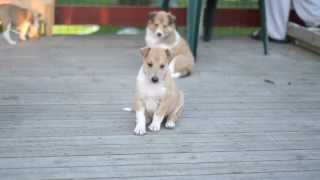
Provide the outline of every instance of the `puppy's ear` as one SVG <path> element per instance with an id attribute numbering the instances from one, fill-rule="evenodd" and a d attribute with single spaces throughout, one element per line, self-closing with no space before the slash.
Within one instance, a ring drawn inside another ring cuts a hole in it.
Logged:
<path id="1" fill-rule="evenodd" d="M 140 48 L 140 53 L 143 57 L 147 57 L 151 49 L 150 47 L 143 47 L 145 48 Z"/>
<path id="2" fill-rule="evenodd" d="M 148 14 L 148 19 L 149 21 L 153 21 L 155 17 L 157 14 L 157 12 L 155 11 L 153 11 Z"/>
<path id="3" fill-rule="evenodd" d="M 165 49 L 165 54 L 166 52 L 167 57 L 169 60 L 170 63 L 171 61 L 174 57 L 174 53 L 169 49 Z"/>
<path id="4" fill-rule="evenodd" d="M 176 18 L 173 14 L 169 13 L 168 14 L 169 24 L 175 24 L 176 22 Z"/>

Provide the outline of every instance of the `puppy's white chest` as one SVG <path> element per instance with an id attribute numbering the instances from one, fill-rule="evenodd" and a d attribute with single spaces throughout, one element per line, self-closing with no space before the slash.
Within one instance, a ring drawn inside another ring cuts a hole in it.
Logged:
<path id="1" fill-rule="evenodd" d="M 142 83 L 139 88 L 139 92 L 143 99 L 145 106 L 146 110 L 149 112 L 155 112 L 158 107 L 159 106 L 161 97 L 164 96 L 165 92 L 165 88 L 161 86 L 157 85 L 149 84 L 151 85 Z"/>
<path id="2" fill-rule="evenodd" d="M 155 99 L 159 99 L 163 96 L 164 96 L 166 88 L 160 84 L 152 84 L 148 82 L 140 82 L 138 85 L 138 90 L 139 92 L 143 97 Z"/>
<path id="3" fill-rule="evenodd" d="M 148 113 L 149 112 L 154 113 L 157 109 L 160 103 L 160 99 L 148 98 L 148 97 L 144 100 L 145 104 L 145 107 Z"/>
<path id="4" fill-rule="evenodd" d="M 146 78 L 145 77 L 142 71 L 140 71 L 140 72 L 137 79 L 137 90 L 144 103 L 146 107 L 147 111 L 152 112 L 156 111 L 157 108 L 160 102 L 161 97 L 163 97 L 164 96 L 166 92 L 166 88 L 165 87 L 162 83 L 158 83 L 156 84 L 152 83 Z"/>

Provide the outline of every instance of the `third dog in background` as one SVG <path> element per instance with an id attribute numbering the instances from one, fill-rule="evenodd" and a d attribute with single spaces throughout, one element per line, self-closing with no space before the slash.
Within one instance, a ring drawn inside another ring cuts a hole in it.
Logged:
<path id="1" fill-rule="evenodd" d="M 8 41 L 9 44 L 16 44 L 16 42 L 15 41 L 11 39 L 10 33 L 11 31 L 15 32 L 16 30 L 19 35 L 19 40 L 24 41 L 28 38 L 38 38 L 40 34 L 40 14 L 37 13 L 30 10 L 19 7 L 14 5 L 6 4 L 4 5 L 0 5 L 0 21 L 4 30 L 3 34 L 4 38 Z"/>
<path id="2" fill-rule="evenodd" d="M 146 31 L 146 35 L 145 40 L 148 47 L 155 48 L 161 48 L 170 49 L 174 54 L 174 58 L 170 64 L 169 68 L 173 77 L 175 78 L 184 77 L 190 75 L 192 71 L 194 64 L 194 57 L 186 41 L 179 34 L 176 29 L 175 22 L 176 18 L 170 13 L 163 11 L 157 12 L 150 12 Z"/>

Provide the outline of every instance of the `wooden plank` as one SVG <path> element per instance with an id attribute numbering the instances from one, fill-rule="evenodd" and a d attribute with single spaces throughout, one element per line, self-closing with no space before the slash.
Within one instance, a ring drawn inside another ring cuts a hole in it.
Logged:
<path id="1" fill-rule="evenodd" d="M 256 179 L 263 180 L 279 179 L 284 180 L 299 180 L 303 179 L 314 180 L 318 180 L 318 178 L 320 174 L 320 172 L 314 171 L 306 171 L 302 172 L 282 172 L 262 173 L 240 174 L 227 174 L 211 175 L 207 175 L 185 176 L 172 176 L 150 177 L 138 177 L 122 178 L 127 180 L 131 179 L 136 180 L 177 180 L 175 179 L 184 180 L 192 180 L 196 179 L 207 180 L 217 179 L 222 180 L 258 180 Z M 102 179 L 106 179 L 104 178 L 94 178 L 98 180 Z"/>
<path id="2" fill-rule="evenodd" d="M 41 171 L 32 168 L 28 169 L 0 169 L 0 174 L 3 179 L 8 179 L 13 177 L 27 179 L 44 179 L 48 177 L 54 178 L 80 178 L 97 177 L 114 178 L 127 177 L 160 176 L 178 176 L 199 175 L 232 174 L 261 173 L 266 172 L 271 173 L 276 172 L 319 171 L 320 161 L 318 160 L 310 160 L 306 161 L 281 161 L 259 162 L 250 162 L 228 163 L 206 163 L 184 164 L 166 164 L 162 165 L 158 164 L 147 165 L 119 166 L 106 166 L 84 167 L 73 167 L 72 169 L 68 167 L 62 168 L 41 168 Z"/>
<path id="3" fill-rule="evenodd" d="M 135 114 L 121 111 L 121 108 L 130 106 L 135 84 L 135 78 L 141 62 L 136 51 L 143 43 L 143 37 L 89 36 L 81 37 L 62 37 L 48 38 L 22 45 L 17 48 L 0 45 L 0 179 L 106 179 L 110 178 L 135 179 L 272 179 L 295 179 L 318 180 L 320 157 L 320 132 L 319 115 L 320 110 L 319 57 L 290 45 L 274 45 L 273 56 L 263 57 L 256 42 L 241 38 L 224 39 L 212 44 L 200 44 L 201 50 L 195 72 L 190 78 L 176 80 L 180 87 L 185 91 L 186 97 L 185 112 L 174 130 L 163 129 L 158 133 L 149 132 L 143 137 L 133 136 Z M 266 83 L 265 79 L 271 80 L 274 84 Z"/>
<path id="4" fill-rule="evenodd" d="M 289 23 L 288 26 L 288 35 L 296 40 L 296 44 L 299 45 L 301 42 L 302 46 L 303 46 L 312 50 L 320 54 L 320 33 L 311 30 L 294 23 Z"/>
<path id="5" fill-rule="evenodd" d="M 101 144 L 108 145 L 120 145 L 139 144 L 143 144 L 147 142 L 149 144 L 163 144 L 174 143 L 178 138 L 180 143 L 202 143 L 225 142 L 229 141 L 236 142 L 261 141 L 271 140 L 276 141 L 301 141 L 305 140 L 314 141 L 318 141 L 320 137 L 319 132 L 312 132 L 308 131 L 306 132 L 271 132 L 249 133 L 230 133 L 192 134 L 164 134 L 161 136 L 154 134 L 140 138 L 131 135 L 109 136 L 85 136 L 63 137 L 31 137 L 9 138 L 0 138 L 0 147 L 13 147 L 17 146 L 21 147 L 26 146 L 59 146 L 74 145 L 72 146 L 81 145 L 97 145 Z"/>
<path id="6" fill-rule="evenodd" d="M 0 95 L 0 105 L 59 105 L 57 104 L 66 105 L 77 105 L 82 104 L 87 105 L 92 104 L 101 105 L 105 105 L 109 104 L 113 102 L 118 102 L 119 104 L 123 104 L 128 102 L 128 97 L 124 96 L 107 96 L 112 93 L 58 93 L 60 94 L 52 93 L 39 93 L 35 94 L 31 93 L 15 94 L 8 93 Z M 216 95 L 208 96 L 207 97 L 214 98 L 216 103 L 227 103 L 236 102 L 255 103 L 259 102 L 270 103 L 277 103 L 281 102 L 292 103 L 306 103 L 310 102 L 312 103 L 319 102 L 320 98 L 320 94 L 315 96 L 305 96 L 293 97 L 289 95 L 285 96 L 249 96 L 247 97 L 239 95 L 240 96 L 220 96 Z M 207 103 L 203 100 L 212 101 L 209 99 L 205 96 L 200 98 L 198 97 L 192 97 L 187 99 L 190 101 L 195 101 L 202 100 L 203 103 Z"/>
<path id="7" fill-rule="evenodd" d="M 178 153 L 146 154 L 111 155 L 91 156 L 69 156 L 47 157 L 36 157 L 30 158 L 26 157 L 20 158 L 0 158 L 0 168 L 12 169 L 47 168 L 70 167 L 81 167 L 88 166 L 86 167 L 99 166 L 112 166 L 135 165 L 162 164 L 173 164 L 178 163 L 182 164 L 197 163 L 221 163 L 250 162 L 278 161 L 309 160 L 320 160 L 320 154 L 319 150 L 291 150 L 285 151 L 255 151 L 233 152 L 214 152 L 192 153 Z"/>
<path id="8" fill-rule="evenodd" d="M 236 151 L 240 152 L 245 151 L 274 151 L 297 150 L 320 150 L 320 144 L 313 141 L 279 141 L 279 142 L 268 140 L 262 141 L 243 142 L 227 141 L 223 142 L 199 143 L 196 142 L 192 143 L 179 143 L 178 138 L 170 144 L 138 144 L 134 145 L 130 144 L 128 145 L 124 144 L 118 145 L 99 144 L 97 145 L 93 144 L 89 146 L 78 144 L 80 145 L 45 146 L 33 147 L 35 146 L 13 147 L 0 147 L 0 157 L 3 158 L 26 157 L 67 156 L 110 155 L 115 154 L 119 155 L 130 154 L 154 154 L 177 153 L 188 153 L 186 152 L 194 153 Z"/>

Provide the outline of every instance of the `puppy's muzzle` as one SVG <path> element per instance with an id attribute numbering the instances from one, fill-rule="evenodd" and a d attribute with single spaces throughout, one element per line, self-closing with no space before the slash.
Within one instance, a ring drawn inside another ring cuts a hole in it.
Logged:
<path id="1" fill-rule="evenodd" d="M 151 79 L 152 83 L 158 83 L 159 82 L 159 78 L 155 76 L 154 75 Z"/>

